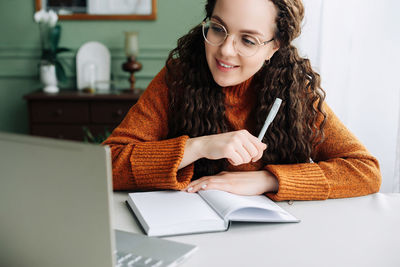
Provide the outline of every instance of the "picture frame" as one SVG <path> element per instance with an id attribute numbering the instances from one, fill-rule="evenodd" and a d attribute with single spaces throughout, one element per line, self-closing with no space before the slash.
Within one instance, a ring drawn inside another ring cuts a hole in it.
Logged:
<path id="1" fill-rule="evenodd" d="M 155 20 L 157 16 L 157 0 L 35 0 L 35 7 L 36 11 L 43 9 L 47 10 L 51 9 L 56 11 L 60 20 Z"/>

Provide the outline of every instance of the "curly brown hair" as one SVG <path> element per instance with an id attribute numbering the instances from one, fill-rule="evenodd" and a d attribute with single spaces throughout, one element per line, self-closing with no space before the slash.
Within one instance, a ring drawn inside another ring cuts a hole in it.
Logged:
<path id="1" fill-rule="evenodd" d="M 304 16 L 304 8 L 301 0 L 268 0 L 273 2 L 277 10 L 276 25 L 274 39 L 279 45 L 279 49 L 270 60 L 269 64 L 262 67 L 254 76 L 250 85 L 258 91 L 257 103 L 253 114 L 256 119 L 256 127 L 251 133 L 255 136 L 259 132 L 276 97 L 282 98 L 283 102 L 277 116 L 263 139 L 268 147 L 263 156 L 264 164 L 284 164 L 309 162 L 314 147 L 324 139 L 323 129 L 327 115 L 322 109 L 325 93 L 320 86 L 320 77 L 318 73 L 314 72 L 308 59 L 300 57 L 296 48 L 291 43 L 301 33 L 301 22 Z M 171 51 L 166 62 L 167 73 L 166 82 L 169 89 L 170 104 L 169 129 L 168 138 L 184 135 L 195 137 L 225 132 L 229 131 L 225 117 L 224 94 L 222 89 L 214 80 L 207 64 L 205 53 L 205 45 L 200 24 L 178 40 L 177 47 Z M 217 173 L 224 169 L 227 164 L 226 160 L 216 160 L 201 159 L 195 162 L 195 178 Z M 208 0 L 205 7 L 206 19 L 211 17 L 216 0 Z"/>

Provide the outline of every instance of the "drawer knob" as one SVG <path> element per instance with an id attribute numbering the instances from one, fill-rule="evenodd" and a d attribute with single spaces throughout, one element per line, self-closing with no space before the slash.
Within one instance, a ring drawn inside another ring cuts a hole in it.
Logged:
<path id="1" fill-rule="evenodd" d="M 124 113 L 122 109 L 119 109 L 113 114 L 119 117 L 123 115 Z"/>
<path id="2" fill-rule="evenodd" d="M 63 110 L 60 108 L 58 108 L 55 112 L 55 113 L 57 116 L 61 116 L 63 114 Z"/>

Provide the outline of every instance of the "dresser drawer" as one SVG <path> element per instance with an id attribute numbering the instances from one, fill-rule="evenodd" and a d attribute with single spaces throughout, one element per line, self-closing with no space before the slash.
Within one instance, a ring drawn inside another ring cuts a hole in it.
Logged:
<path id="1" fill-rule="evenodd" d="M 98 124 L 94 125 L 75 125 L 71 124 L 67 125 L 57 124 L 36 124 L 32 126 L 32 130 L 31 134 L 39 136 L 55 138 L 60 139 L 74 140 L 83 141 L 85 138 L 85 136 L 90 138 L 90 137 L 84 128 L 86 128 L 90 131 L 90 135 L 94 137 L 104 136 L 108 133 L 111 133 L 117 125 L 108 125 L 103 124 L 99 125 Z"/>
<path id="2" fill-rule="evenodd" d="M 91 119 L 93 123 L 116 124 L 120 123 L 123 119 L 129 110 L 134 104 L 130 102 L 114 102 L 116 103 L 108 102 L 97 102 L 95 103 L 91 103 L 90 108 L 92 114 Z"/>
<path id="3" fill-rule="evenodd" d="M 107 93 L 85 93 L 75 89 L 71 90 L 66 89 L 54 94 L 44 93 L 41 89 L 23 96 L 28 102 L 30 134 L 34 135 L 64 139 L 85 141 L 97 143 L 102 141 L 106 135 L 110 133 L 115 127 L 119 125 L 131 107 L 138 101 L 140 94 L 133 93 L 129 90 L 111 91 Z"/>
<path id="4" fill-rule="evenodd" d="M 87 102 L 73 101 L 55 101 L 51 102 L 45 101 L 32 101 L 31 106 L 31 118 L 33 123 L 85 123 L 89 122 L 89 106 Z"/>
<path id="5" fill-rule="evenodd" d="M 61 125 L 53 124 L 49 125 L 43 124 L 44 125 L 39 124 L 37 125 L 33 125 L 31 130 L 31 134 L 39 136 L 50 137 L 60 139 L 76 140 L 83 141 L 84 132 L 83 130 L 83 126 L 81 125 Z"/>

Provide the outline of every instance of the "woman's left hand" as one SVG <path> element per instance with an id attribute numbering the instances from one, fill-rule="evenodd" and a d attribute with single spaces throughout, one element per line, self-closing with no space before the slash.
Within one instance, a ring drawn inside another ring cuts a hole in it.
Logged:
<path id="1" fill-rule="evenodd" d="M 259 195 L 268 192 L 277 192 L 279 186 L 277 178 L 271 173 L 265 170 L 260 171 L 238 172 L 230 172 L 224 171 L 212 176 L 206 176 L 191 182 L 183 191 L 194 193 L 200 190 L 205 190 L 212 189 L 224 191 L 240 195 Z"/>

